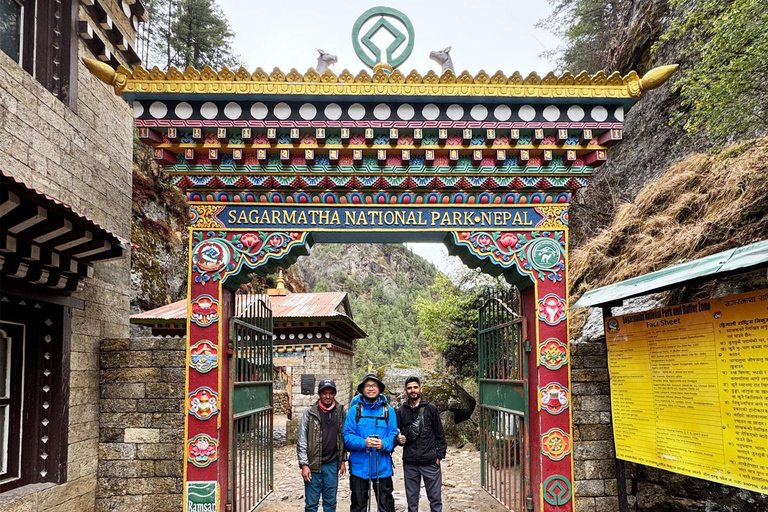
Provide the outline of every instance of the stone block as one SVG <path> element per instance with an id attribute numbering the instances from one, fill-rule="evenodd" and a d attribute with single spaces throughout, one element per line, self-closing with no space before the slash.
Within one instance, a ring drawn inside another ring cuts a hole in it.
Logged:
<path id="1" fill-rule="evenodd" d="M 595 512 L 616 512 L 619 508 L 618 501 L 618 497 L 614 496 L 609 497 L 595 497 Z"/>
<path id="2" fill-rule="evenodd" d="M 153 366 L 165 368 L 183 368 L 186 355 L 184 351 L 174 351 L 169 350 L 165 351 L 158 351 L 153 353 L 151 364 Z"/>
<path id="3" fill-rule="evenodd" d="M 584 356 L 603 355 L 607 353 L 606 347 L 603 341 L 597 342 L 575 342 L 570 345 L 571 356 Z"/>
<path id="4" fill-rule="evenodd" d="M 147 477 L 154 476 L 154 465 L 153 461 L 135 460 L 103 460 L 98 463 L 99 478 L 110 477 L 130 478 Z"/>
<path id="5" fill-rule="evenodd" d="M 184 396 L 184 383 L 174 382 L 175 383 L 161 382 L 155 383 L 146 383 L 146 398 L 178 398 L 183 400 Z"/>
<path id="6" fill-rule="evenodd" d="M 123 412 L 132 412 L 137 410 L 137 404 L 138 400 L 134 399 L 108 398 L 103 398 L 99 401 L 100 413 Z"/>
<path id="7" fill-rule="evenodd" d="M 572 382 L 609 382 L 609 374 L 607 369 L 577 369 L 573 368 L 571 372 L 571 378 Z"/>
<path id="8" fill-rule="evenodd" d="M 573 421 L 574 425 L 596 424 L 600 424 L 600 413 L 593 411 L 583 411 L 573 410 Z"/>
<path id="9" fill-rule="evenodd" d="M 145 383 L 112 382 L 108 382 L 101 385 L 101 399 L 143 399 L 145 396 Z"/>
<path id="10" fill-rule="evenodd" d="M 585 460 L 579 461 L 574 463 L 575 477 L 578 480 L 609 479 L 616 477 L 616 466 L 615 459 L 604 459 L 602 460 Z"/>
<path id="11" fill-rule="evenodd" d="M 607 356 L 584 356 L 583 367 L 586 368 L 608 368 L 607 360 Z"/>
<path id="12" fill-rule="evenodd" d="M 131 479 L 127 478 L 110 477 L 98 478 L 97 498 L 110 498 L 116 496 L 122 496 L 128 494 L 129 486 Z"/>
<path id="13" fill-rule="evenodd" d="M 157 379 L 162 382 L 185 382 L 186 375 L 185 368 L 163 368 L 161 371 L 161 379 Z"/>
<path id="14" fill-rule="evenodd" d="M 184 418 L 182 413 L 152 413 L 149 419 L 149 424 L 144 426 L 152 428 L 171 428 L 184 429 Z"/>
<path id="15" fill-rule="evenodd" d="M 96 477 L 94 475 L 90 477 L 81 478 L 70 481 L 64 484 L 54 486 L 41 492 L 38 499 L 38 506 L 40 510 L 49 510 L 58 505 L 68 501 L 96 491 Z"/>
<path id="16" fill-rule="evenodd" d="M 124 434 L 124 443 L 156 443 L 160 441 L 160 429 L 142 428 L 126 428 Z"/>
<path id="17" fill-rule="evenodd" d="M 577 460 L 612 459 L 615 455 L 614 448 L 614 444 L 612 440 L 608 441 L 579 441 L 578 443 L 574 443 L 574 459 Z"/>
<path id="18" fill-rule="evenodd" d="M 124 413 L 113 413 L 103 414 L 101 417 L 101 427 L 114 428 L 124 428 L 131 427 L 138 428 L 146 426 L 145 423 L 145 414 L 138 412 L 126 412 Z"/>
<path id="19" fill-rule="evenodd" d="M 168 337 L 166 338 L 161 338 L 157 339 L 157 348 L 160 350 L 174 350 L 185 351 L 187 346 L 186 337 Z M 182 365 L 185 363 L 182 361 Z"/>
<path id="20" fill-rule="evenodd" d="M 131 481 L 128 487 L 128 494 L 139 494 L 143 495 L 152 494 L 169 494 L 175 492 L 177 481 L 177 479 L 173 477 L 148 477 Z"/>
<path id="21" fill-rule="evenodd" d="M 595 480 L 579 480 L 575 481 L 575 494 L 579 496 L 604 496 L 605 492 L 604 480 L 600 479 Z"/>
<path id="22" fill-rule="evenodd" d="M 160 428 L 160 438 L 163 442 L 170 443 L 183 443 L 184 435 L 183 430 L 175 428 L 173 429 L 166 429 Z"/>
<path id="23" fill-rule="evenodd" d="M 96 512 L 136 512 L 137 510 L 141 510 L 143 496 L 129 495 L 124 496 L 114 496 L 107 498 L 98 498 L 96 504 Z"/>
<path id="24" fill-rule="evenodd" d="M 585 395 L 580 397 L 581 405 L 579 410 L 590 411 L 611 411 L 611 405 L 610 396 L 606 395 Z"/>
<path id="25" fill-rule="evenodd" d="M 139 337 L 135 338 L 131 338 L 129 350 L 136 351 L 153 351 L 159 349 L 159 339 L 152 337 Z"/>
<path id="26" fill-rule="evenodd" d="M 47 512 L 69 512 L 76 511 L 93 510 L 95 506 L 96 492 L 94 491 L 83 495 L 48 509 L 43 509 Z"/>
<path id="27" fill-rule="evenodd" d="M 150 382 L 166 381 L 162 376 L 160 368 L 121 368 L 119 369 L 108 369 L 103 371 L 105 382 L 145 383 Z"/>
<path id="28" fill-rule="evenodd" d="M 613 439 L 613 431 L 611 425 L 598 424 L 600 425 L 582 425 L 579 427 L 580 435 L 580 440 L 584 441 L 603 440 L 609 440 Z"/>
<path id="29" fill-rule="evenodd" d="M 39 494 L 35 493 L 19 496 L 15 496 L 14 493 L 18 493 L 18 491 L 10 491 L 0 495 L 0 509 L 4 512 L 38 512 L 38 500 Z"/>
<path id="30" fill-rule="evenodd" d="M 176 512 L 182 509 L 183 505 L 182 498 L 183 500 L 182 494 L 178 493 L 176 494 L 161 494 L 147 495 L 143 497 L 142 506 L 141 511 L 152 512 Z"/>
<path id="31" fill-rule="evenodd" d="M 576 396 L 591 395 L 610 395 L 610 386 L 608 382 L 575 382 L 572 386 L 572 395 Z"/>
<path id="32" fill-rule="evenodd" d="M 120 428 L 101 428 L 99 431 L 99 439 L 100 443 L 121 443 L 123 439 L 124 429 Z"/>
<path id="33" fill-rule="evenodd" d="M 97 420 L 85 423 L 70 423 L 68 433 L 68 441 L 70 445 L 88 439 L 97 439 L 99 435 L 99 424 Z"/>
<path id="34" fill-rule="evenodd" d="M 136 458 L 139 459 L 151 460 L 168 459 L 181 459 L 184 447 L 182 444 L 171 444 L 159 443 L 157 444 L 142 444 L 136 445 Z"/>
<path id="35" fill-rule="evenodd" d="M 137 410 L 141 412 L 183 412 L 184 403 L 183 399 L 170 398 L 168 399 L 148 399 L 140 400 L 137 405 Z"/>
<path id="36" fill-rule="evenodd" d="M 595 501 L 593 497 L 574 497 L 575 505 L 575 510 L 579 512 L 595 512 Z"/>
<path id="37" fill-rule="evenodd" d="M 609 411 L 602 411 L 599 413 L 600 419 L 600 423 L 603 424 L 611 424 L 612 420 L 611 412 Z"/>
<path id="38" fill-rule="evenodd" d="M 136 456 L 136 446 L 132 444 L 122 443 L 100 443 L 98 447 L 99 460 L 133 460 Z"/>
<path id="39" fill-rule="evenodd" d="M 183 477 L 183 460 L 154 460 L 154 476 L 160 476 Z"/>

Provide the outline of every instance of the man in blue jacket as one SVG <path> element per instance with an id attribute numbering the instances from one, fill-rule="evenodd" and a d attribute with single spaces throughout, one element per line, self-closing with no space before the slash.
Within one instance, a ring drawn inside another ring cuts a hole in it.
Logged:
<path id="1" fill-rule="evenodd" d="M 369 488 L 372 484 L 380 512 L 395 512 L 393 493 L 393 470 L 391 454 L 395 445 L 395 438 L 398 434 L 395 410 L 390 406 L 384 393 L 385 385 L 375 374 L 367 374 L 357 389 L 358 393 L 351 401 L 343 429 L 345 445 L 349 453 L 350 467 L 351 512 L 365 512 L 370 498 Z"/>

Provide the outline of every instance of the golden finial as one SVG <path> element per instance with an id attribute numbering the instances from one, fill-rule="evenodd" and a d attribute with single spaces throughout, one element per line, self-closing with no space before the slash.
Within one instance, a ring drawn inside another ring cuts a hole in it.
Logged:
<path id="1" fill-rule="evenodd" d="M 285 288 L 285 284 L 283 272 L 282 268 L 278 269 L 278 274 L 276 288 L 279 290 L 284 290 Z"/>
<path id="2" fill-rule="evenodd" d="M 632 81 L 627 84 L 629 92 L 631 96 L 638 99 L 641 98 L 644 92 L 658 87 L 665 83 L 674 72 L 679 68 L 679 64 L 673 64 L 655 68 L 650 70 L 638 81 Z"/>
<path id="3" fill-rule="evenodd" d="M 119 94 L 126 87 L 128 76 L 123 72 L 123 68 L 118 68 L 117 71 L 107 64 L 94 59 L 86 58 L 82 58 L 83 63 L 93 75 L 106 84 L 114 87 L 115 94 Z"/>

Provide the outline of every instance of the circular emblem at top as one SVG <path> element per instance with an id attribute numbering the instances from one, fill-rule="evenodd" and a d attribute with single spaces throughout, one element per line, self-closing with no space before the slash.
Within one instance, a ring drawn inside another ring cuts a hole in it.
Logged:
<path id="1" fill-rule="evenodd" d="M 230 256 L 228 249 L 222 244 L 216 241 L 205 241 L 198 244 L 194 251 L 192 259 L 195 264 L 202 272 L 215 272 L 223 268 L 229 262 Z"/>
<path id="2" fill-rule="evenodd" d="M 355 22 L 352 32 L 353 47 L 357 55 L 368 67 L 373 68 L 378 64 L 388 64 L 393 69 L 398 67 L 410 56 L 415 42 L 413 25 L 408 17 L 404 13 L 389 7 L 378 6 L 365 11 Z M 392 38 L 392 42 L 384 48 L 380 48 L 372 39 L 381 30 L 386 31 Z"/>

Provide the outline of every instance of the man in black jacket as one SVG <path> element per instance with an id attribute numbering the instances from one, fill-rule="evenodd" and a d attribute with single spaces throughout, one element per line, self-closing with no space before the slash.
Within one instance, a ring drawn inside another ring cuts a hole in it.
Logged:
<path id="1" fill-rule="evenodd" d="M 407 502 L 409 512 L 417 512 L 418 508 L 421 479 L 423 478 L 426 492 L 430 503 L 430 512 L 442 512 L 442 503 L 441 494 L 442 478 L 440 464 L 446 455 L 447 445 L 446 438 L 437 408 L 421 398 L 421 389 L 419 377 L 411 376 L 406 380 L 405 389 L 408 401 L 397 410 L 397 419 L 399 430 L 397 440 L 403 447 L 403 468 Z"/>

